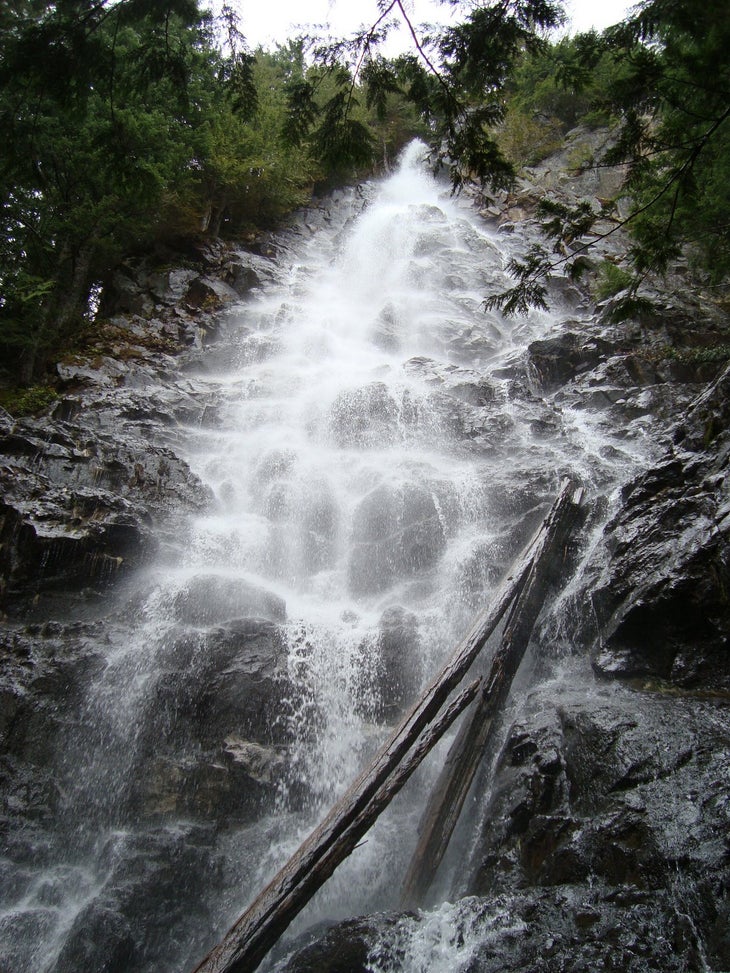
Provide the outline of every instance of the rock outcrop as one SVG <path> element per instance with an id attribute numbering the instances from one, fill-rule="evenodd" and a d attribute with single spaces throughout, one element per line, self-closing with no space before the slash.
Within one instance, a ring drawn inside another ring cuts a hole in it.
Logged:
<path id="1" fill-rule="evenodd" d="M 596 632 L 591 642 L 595 668 L 600 674 L 665 682 L 684 688 L 724 694 L 730 690 L 730 368 L 703 393 L 674 430 L 673 441 L 654 468 L 624 488 L 618 511 L 606 527 L 605 539 L 606 559 L 591 590 Z"/>

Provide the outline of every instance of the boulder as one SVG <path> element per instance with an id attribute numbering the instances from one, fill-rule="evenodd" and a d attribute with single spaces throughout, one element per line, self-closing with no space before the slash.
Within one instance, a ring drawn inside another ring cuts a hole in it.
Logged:
<path id="1" fill-rule="evenodd" d="M 238 300 L 239 296 L 238 292 L 224 281 L 213 277 L 201 276 L 193 279 L 188 286 L 184 296 L 185 305 L 192 310 L 210 310 Z"/>
<path id="2" fill-rule="evenodd" d="M 219 865 L 212 856 L 213 833 L 210 828 L 181 823 L 173 827 L 159 827 L 135 834 L 120 830 L 110 835 L 101 851 L 101 858 L 106 867 L 105 878 L 93 897 L 78 913 L 53 969 L 53 973 L 89 970 L 119 973 L 133 969 L 147 972 L 167 966 L 185 968 L 192 965 L 194 944 L 200 940 L 210 919 L 201 908 L 200 895 L 205 886 L 199 877 L 205 873 L 211 881 Z"/>
<path id="3" fill-rule="evenodd" d="M 382 484 L 366 495 L 357 508 L 353 518 L 352 547 L 348 569 L 350 586 L 354 593 L 372 593 L 383 591 L 399 577 L 412 577 L 436 563 L 446 545 L 446 537 L 432 493 L 424 487 L 407 481 L 398 485 Z"/>
<path id="4" fill-rule="evenodd" d="M 730 939 L 727 935 L 726 845 L 727 811 L 730 786 L 728 751 L 730 720 L 724 707 L 694 699 L 642 696 L 640 711 L 632 692 L 604 690 L 593 694 L 590 709 L 583 706 L 580 675 L 573 674 L 574 687 L 554 697 L 547 688 L 532 694 L 519 721 L 512 725 L 495 769 L 495 777 L 484 815 L 474 872 L 462 890 L 492 900 L 520 888 L 537 906 L 546 887 L 568 902 L 577 890 L 592 901 L 575 933 L 576 970 L 591 969 L 587 959 L 592 954 L 597 969 L 614 942 L 594 934 L 603 928 L 627 933 L 626 919 L 615 911 L 622 895 L 639 904 L 656 904 L 658 923 L 677 930 L 677 920 L 685 915 L 684 963 L 670 968 L 694 969 L 701 942 L 711 969 L 726 969 L 730 961 Z M 633 928 L 633 952 L 654 958 L 636 969 L 663 969 L 654 933 L 644 920 Z M 521 970 L 519 949 L 504 967 Z M 535 912 L 537 928 L 544 935 L 543 912 Z M 683 873 L 680 886 L 676 880 L 678 862 Z"/>
<path id="5" fill-rule="evenodd" d="M 408 705 L 414 701 L 420 685 L 421 677 L 419 651 L 420 643 L 417 617 L 400 606 L 393 606 L 384 611 L 379 621 L 377 683 L 379 689 L 382 717 L 385 722 L 395 723 Z"/>
<path id="6" fill-rule="evenodd" d="M 373 970 L 447 969 L 467 970 L 471 973 L 529 973 L 568 970 L 572 973 L 594 973 L 595 969 L 630 970 L 639 973 L 653 973 L 657 970 L 678 973 L 702 968 L 702 952 L 692 925 L 667 893 L 646 893 L 586 885 L 514 891 L 484 901 L 470 896 L 434 911 L 411 914 L 378 914 L 338 923 L 314 943 L 300 948 L 277 968 L 282 973 L 362 973 Z"/>
<path id="7" fill-rule="evenodd" d="M 345 921 L 335 925 L 319 938 L 295 949 L 292 955 L 279 967 L 280 973 L 367 973 L 373 968 L 370 962 L 372 947 L 379 935 L 393 935 L 399 919 L 398 914 L 379 914 Z"/>
<path id="8" fill-rule="evenodd" d="M 40 969 L 48 961 L 43 946 L 53 934 L 57 921 L 57 909 L 49 905 L 15 910 L 4 910 L 0 920 L 0 969 L 7 971 L 17 971 L 34 968 L 29 963 Z"/>
<path id="9" fill-rule="evenodd" d="M 375 346 L 387 352 L 399 352 L 401 345 L 400 331 L 401 325 L 396 308 L 391 302 L 381 308 L 372 325 L 372 340 Z"/>
<path id="10" fill-rule="evenodd" d="M 532 342 L 527 348 L 528 367 L 537 387 L 545 391 L 554 390 L 572 381 L 579 373 L 594 368 L 611 349 L 609 344 L 596 337 L 589 337 L 569 331 L 563 331 L 557 336 Z"/>
<path id="11" fill-rule="evenodd" d="M 592 640 L 595 669 L 606 676 L 668 680 L 680 686 L 725 691 L 730 687 L 730 548 L 727 538 L 730 527 L 730 495 L 727 490 L 730 453 L 730 369 L 726 371 L 686 414 L 674 434 L 674 442 L 657 465 L 631 482 L 622 492 L 618 511 L 606 527 L 601 555 L 607 557 L 605 565 L 596 565 L 590 595 L 594 610 L 591 616 L 596 629 L 589 625 L 582 637 Z"/>
<path id="12" fill-rule="evenodd" d="M 399 406 L 384 383 L 374 382 L 368 385 L 339 393 L 330 410 L 329 427 L 331 437 L 336 445 L 342 447 L 357 447 L 380 446 L 396 441 L 399 435 L 398 430 Z"/>
<path id="13" fill-rule="evenodd" d="M 222 825 L 251 820 L 260 815 L 263 806 L 271 806 L 287 769 L 285 757 L 290 737 L 288 701 L 292 691 L 287 677 L 285 648 L 278 625 L 259 619 L 245 619 L 201 631 L 179 628 L 170 635 L 161 658 L 154 698 L 154 711 L 148 713 L 139 735 L 133 804 L 144 816 L 154 819 L 172 814 L 203 821 L 216 820 Z"/>
<path id="14" fill-rule="evenodd" d="M 205 627 L 241 618 L 261 618 L 273 621 L 284 621 L 286 614 L 285 602 L 279 596 L 244 579 L 215 574 L 201 574 L 190 578 L 172 600 L 171 610 L 177 620 L 183 623 Z"/>
<path id="15" fill-rule="evenodd" d="M 79 913 L 64 943 L 54 968 L 54 973 L 76 973 L 80 970 L 94 970 L 100 973 L 126 973 L 135 963 L 135 943 L 130 923 L 114 909 L 92 904 Z"/>

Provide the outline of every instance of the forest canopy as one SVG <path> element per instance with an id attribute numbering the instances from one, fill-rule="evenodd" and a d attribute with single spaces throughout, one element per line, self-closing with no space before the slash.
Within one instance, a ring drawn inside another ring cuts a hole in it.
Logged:
<path id="1" fill-rule="evenodd" d="M 400 0 L 374 0 L 371 25 L 356 36 L 323 46 L 316 38 L 295 38 L 273 51 L 249 50 L 244 27 L 227 4 L 216 19 L 196 0 L 22 0 L 0 7 L 0 107 L 2 226 L 0 233 L 0 349 L 10 376 L 31 383 L 52 359 L 93 325 L 94 299 L 123 260 L 183 242 L 269 226 L 323 188 L 373 173 L 416 134 L 430 143 L 434 167 L 446 170 L 456 190 L 468 179 L 494 192 L 511 187 L 525 148 L 541 134 L 548 149 L 577 121 L 612 126 L 611 150 L 588 164 L 625 166 L 636 283 L 648 269 L 662 271 L 679 251 L 690 248 L 697 266 L 715 281 L 727 276 L 730 216 L 728 144 L 730 12 L 721 0 L 647 0 L 631 18 L 605 32 L 559 41 L 550 33 L 564 18 L 560 4 L 551 0 L 446 1 L 461 14 L 454 25 L 427 29 L 411 23 Z M 544 218 L 561 254 L 591 241 L 593 214 L 552 210 Z M 517 268 L 516 307 L 542 301 L 543 279 L 557 259 L 544 249 Z M 412 50 L 394 59 L 382 56 L 382 43 L 396 18 L 405 19 L 413 39 Z"/>

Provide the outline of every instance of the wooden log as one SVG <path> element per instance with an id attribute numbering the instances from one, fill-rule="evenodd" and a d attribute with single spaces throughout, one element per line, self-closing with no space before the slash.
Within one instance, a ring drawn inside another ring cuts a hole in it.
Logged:
<path id="1" fill-rule="evenodd" d="M 194 973 L 251 973 L 316 890 L 307 879 L 329 855 L 334 845 L 367 808 L 389 777 L 437 714 L 453 690 L 460 682 L 524 585 L 533 561 L 549 541 L 552 511 L 507 577 L 501 582 L 490 605 L 477 619 L 448 662 L 416 702 L 375 757 L 295 853 L 236 922 L 221 942 L 196 968 Z M 565 480 L 552 510 L 564 505 L 573 487 Z"/>
<path id="2" fill-rule="evenodd" d="M 527 580 L 510 611 L 499 646 L 472 712 L 462 725 L 448 753 L 441 773 L 433 789 L 419 825 L 419 839 L 403 884 L 402 907 L 409 909 L 422 904 L 445 853 L 483 755 L 493 733 L 495 722 L 507 699 L 513 681 L 530 640 L 531 634 L 549 588 L 563 563 L 563 549 L 582 501 L 583 491 L 579 488 L 560 505 L 553 508 L 546 524 L 550 530 L 548 540 L 532 563 Z"/>
<path id="3" fill-rule="evenodd" d="M 354 818 L 340 836 L 316 862 L 297 887 L 279 902 L 276 914 L 264 927 L 260 927 L 242 943 L 239 938 L 227 945 L 225 940 L 211 952 L 193 973 L 223 973 L 248 973 L 256 968 L 295 916 L 332 874 L 340 863 L 351 854 L 361 839 L 407 781 L 425 757 L 458 717 L 477 696 L 481 681 L 477 678 L 451 702 L 443 713 L 425 729 L 412 749 L 384 782 L 367 806 Z"/>

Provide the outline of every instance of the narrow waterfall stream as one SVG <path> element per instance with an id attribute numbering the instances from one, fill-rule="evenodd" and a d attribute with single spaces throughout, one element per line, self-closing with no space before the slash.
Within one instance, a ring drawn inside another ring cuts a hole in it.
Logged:
<path id="1" fill-rule="evenodd" d="M 222 315 L 221 335 L 184 380 L 217 399 L 215 422 L 184 430 L 183 456 L 216 497 L 209 511 L 181 528 L 152 569 L 136 579 L 124 622 L 110 623 L 82 719 L 60 745 L 59 781 L 66 807 L 56 835 L 58 862 L 28 883 L 23 898 L 2 907 L 30 931 L 22 970 L 67 972 L 82 940 L 110 934 L 117 951 L 104 970 L 179 973 L 197 962 L 349 784 L 403 709 L 447 656 L 545 511 L 568 472 L 605 496 L 649 460 L 644 416 L 619 431 L 587 406 L 538 393 L 519 367 L 529 344 L 591 314 L 568 295 L 551 312 L 510 320 L 483 311 L 483 298 L 508 283 L 504 267 L 523 237 L 493 230 L 428 172 L 420 144 L 413 144 L 392 176 L 341 194 L 341 200 L 281 238 L 274 280 Z M 399 885 L 412 849 L 421 806 L 437 760 L 423 769 L 295 924 L 294 935 L 315 923 L 398 906 Z M 145 941 L 143 958 L 129 965 L 130 938 Z M 449 918 L 437 912 L 428 935 Z M 133 876 L 135 902 L 123 898 Z M 452 970 L 446 945 L 442 968 Z M 252 792 L 249 808 L 236 802 Z"/>

